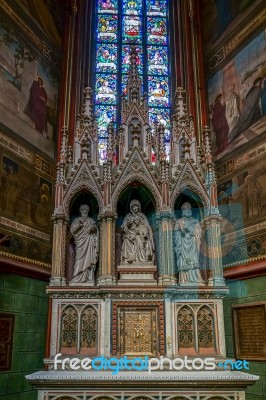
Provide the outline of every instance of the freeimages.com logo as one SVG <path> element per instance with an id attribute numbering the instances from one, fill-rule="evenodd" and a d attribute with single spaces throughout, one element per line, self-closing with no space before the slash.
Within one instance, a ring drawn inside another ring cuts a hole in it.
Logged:
<path id="1" fill-rule="evenodd" d="M 162 356 L 159 358 L 148 358 L 148 356 L 143 357 L 129 358 L 126 356 L 119 358 L 114 357 L 108 358 L 102 355 L 93 359 L 89 358 L 84 358 L 82 359 L 73 357 L 73 358 L 66 357 L 61 359 L 62 353 L 57 353 L 54 358 L 54 370 L 58 369 L 63 370 L 69 369 L 72 370 L 77 370 L 81 369 L 85 370 L 106 371 L 112 371 L 112 374 L 117 374 L 121 371 L 146 371 L 150 374 L 154 371 L 162 370 L 179 371 L 211 371 L 216 369 L 217 367 L 224 370 L 240 370 L 244 369 L 249 370 L 249 362 L 245 360 L 232 360 L 228 359 L 223 361 L 217 361 L 214 357 L 198 358 L 189 359 L 186 355 L 185 357 L 172 359 Z"/>

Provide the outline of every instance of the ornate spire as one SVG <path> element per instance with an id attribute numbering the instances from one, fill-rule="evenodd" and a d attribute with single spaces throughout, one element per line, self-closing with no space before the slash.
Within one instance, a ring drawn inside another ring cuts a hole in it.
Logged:
<path id="1" fill-rule="evenodd" d="M 83 92 L 84 97 L 83 101 L 82 114 L 83 119 L 89 120 L 93 120 L 93 93 L 91 88 L 90 87 L 86 87 Z"/>
<path id="2" fill-rule="evenodd" d="M 107 157 L 108 161 L 113 161 L 114 145 L 115 139 L 115 135 L 114 126 L 113 122 L 110 122 L 107 127 L 108 138 L 107 139 Z"/>
<path id="3" fill-rule="evenodd" d="M 141 79 L 139 75 L 138 70 L 137 64 L 138 56 L 135 46 L 131 47 L 130 57 L 130 61 L 129 76 L 127 84 L 128 105 L 129 103 L 135 102 L 140 103 L 141 101 Z"/>

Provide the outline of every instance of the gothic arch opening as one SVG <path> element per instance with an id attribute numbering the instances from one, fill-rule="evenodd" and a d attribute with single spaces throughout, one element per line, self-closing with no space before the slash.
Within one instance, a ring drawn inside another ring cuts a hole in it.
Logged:
<path id="1" fill-rule="evenodd" d="M 195 317 L 192 308 L 186 305 L 180 308 L 177 315 L 177 324 L 178 346 L 178 354 L 192 355 L 196 354 L 195 332 Z"/>
<path id="2" fill-rule="evenodd" d="M 199 261 L 199 267 L 201 276 L 205 282 L 207 281 L 209 276 L 208 267 L 208 258 L 207 245 L 206 232 L 205 228 L 203 224 L 204 214 L 204 207 L 202 199 L 194 192 L 189 189 L 187 189 L 180 193 L 177 197 L 174 204 L 174 213 L 177 220 L 183 217 L 183 206 L 185 206 L 185 203 L 189 203 L 191 207 L 192 219 L 194 219 L 194 223 L 196 223 L 195 219 L 199 222 L 200 232 L 197 233 L 200 234 L 200 238 L 197 241 L 197 245 Z M 175 229 L 174 232 L 174 242 L 175 240 Z M 193 223 L 190 224 L 193 225 Z"/>
<path id="3" fill-rule="evenodd" d="M 175 216 L 180 219 L 182 213 L 181 210 L 182 205 L 186 202 L 190 203 L 192 207 L 192 211 L 193 217 L 201 221 L 203 219 L 204 215 L 204 209 L 203 202 L 197 194 L 189 189 L 185 189 L 183 192 L 178 195 L 176 199 L 174 204 L 174 208 Z"/>
<path id="4" fill-rule="evenodd" d="M 60 352 L 63 354 L 76 354 L 78 345 L 78 314 L 76 309 L 73 305 L 68 305 L 63 311 L 61 316 L 60 331 L 60 336 L 61 340 L 60 347 Z"/>
<path id="5" fill-rule="evenodd" d="M 123 235 L 122 226 L 124 220 L 126 216 L 130 211 L 130 205 L 133 200 L 137 200 L 140 204 L 141 211 L 147 218 L 149 224 L 151 228 L 153 234 L 155 237 L 155 215 L 156 205 L 155 200 L 150 190 L 144 185 L 138 181 L 134 181 L 123 190 L 120 195 L 117 202 L 117 210 L 116 233 L 116 253 L 115 257 L 116 261 L 116 266 L 121 264 L 121 256 Z"/>
<path id="6" fill-rule="evenodd" d="M 73 236 L 70 231 L 71 224 L 73 223 L 74 219 L 80 217 L 80 206 L 86 204 L 89 208 L 88 213 L 88 217 L 92 219 L 98 227 L 98 222 L 97 218 L 99 214 L 99 205 L 97 200 L 95 196 L 90 192 L 85 190 L 75 195 L 70 203 L 69 212 L 69 223 L 67 231 L 66 244 L 66 278 L 67 282 L 71 281 L 73 274 L 76 253 L 75 249 L 75 245 Z M 97 277 L 98 270 L 98 266 L 97 264 L 95 277 Z"/>
<path id="7" fill-rule="evenodd" d="M 93 306 L 89 305 L 84 307 L 81 313 L 80 322 L 80 352 L 81 354 L 93 356 L 97 354 L 99 333 L 98 330 L 98 312 Z"/>
<path id="8" fill-rule="evenodd" d="M 212 309 L 206 305 L 204 305 L 197 311 L 197 321 L 198 343 L 199 354 L 215 354 L 217 351 L 216 347 L 215 326 L 214 315 Z"/>

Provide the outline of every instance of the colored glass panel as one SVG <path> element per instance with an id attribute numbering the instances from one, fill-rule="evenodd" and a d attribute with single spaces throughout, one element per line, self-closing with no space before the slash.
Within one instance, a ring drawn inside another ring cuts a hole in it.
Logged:
<path id="1" fill-rule="evenodd" d="M 99 139 L 98 141 L 99 157 L 100 164 L 103 164 L 107 157 L 107 140 L 103 139 Z"/>
<path id="2" fill-rule="evenodd" d="M 147 20 L 147 40 L 148 44 L 159 44 L 166 45 L 167 43 L 167 31 L 166 20 L 165 18 L 153 17 L 148 17 Z"/>
<path id="3" fill-rule="evenodd" d="M 170 113 L 168 108 L 149 108 L 149 121 L 151 125 L 156 125 L 161 124 L 165 126 L 165 127 L 169 127 L 170 125 L 170 117 L 169 115 Z"/>
<path id="4" fill-rule="evenodd" d="M 118 11 L 118 5 L 117 0 L 98 0 L 98 5 L 97 9 L 98 13 L 117 13 Z"/>
<path id="5" fill-rule="evenodd" d="M 116 72 L 117 70 L 117 46 L 114 44 L 97 44 L 96 57 L 96 71 L 99 72 Z"/>
<path id="6" fill-rule="evenodd" d="M 142 11 L 142 1 L 140 0 L 123 0 L 123 13 L 127 14 L 136 15 L 140 15 Z"/>
<path id="7" fill-rule="evenodd" d="M 160 47 L 148 46 L 147 50 L 148 58 L 148 73 L 152 75 L 154 74 L 167 75 L 168 73 L 168 59 L 167 48 L 165 47 Z"/>
<path id="8" fill-rule="evenodd" d="M 123 45 L 122 48 L 122 64 L 121 62 L 122 73 L 128 73 L 130 64 L 130 53 L 131 49 L 129 45 Z M 142 74 L 143 72 L 143 52 L 142 47 L 138 46 L 136 46 L 137 55 L 136 60 L 136 65 L 137 63 L 139 73 Z"/>
<path id="9" fill-rule="evenodd" d="M 104 15 L 100 14 L 98 15 L 97 32 L 97 37 L 98 41 L 102 41 L 115 42 L 117 41 L 118 24 L 117 26 L 118 15 Z"/>
<path id="10" fill-rule="evenodd" d="M 167 78 L 162 79 L 162 77 L 153 76 L 155 77 L 148 76 L 148 97 L 149 105 L 152 106 L 162 106 L 166 107 L 169 106 L 169 94 L 168 83 Z"/>
<path id="11" fill-rule="evenodd" d="M 117 96 L 116 95 L 116 75 L 98 74 L 100 75 L 96 75 L 96 82 L 95 86 L 96 98 L 96 103 L 100 103 L 115 104 Z"/>
<path id="12" fill-rule="evenodd" d="M 120 105 L 120 95 L 126 91 L 130 62 L 130 46 L 134 44 L 138 54 L 137 59 L 138 71 L 145 79 L 141 88 L 148 92 L 149 114 L 149 121 L 152 128 L 159 123 L 165 124 L 165 139 L 169 141 L 170 130 L 169 113 L 170 115 L 168 78 L 169 74 L 167 27 L 167 14 L 168 0 L 119 0 L 97 0 L 96 46 L 95 89 L 95 113 L 98 125 L 99 147 L 99 156 L 101 164 L 106 157 L 106 146 L 107 126 L 110 121 L 114 121 L 116 129 Z M 147 61 L 145 65 L 143 60 Z"/>
<path id="13" fill-rule="evenodd" d="M 95 115 L 97 120 L 98 128 L 98 133 L 99 137 L 106 137 L 107 135 L 107 127 L 110 122 L 116 120 L 116 108 L 115 106 L 97 105 L 95 107 Z"/>
<path id="14" fill-rule="evenodd" d="M 147 2 L 147 15 L 152 16 L 166 16 L 167 7 L 166 0 L 150 0 L 148 1 Z"/>
<path id="15" fill-rule="evenodd" d="M 133 43 L 141 43 L 142 41 L 142 22 L 140 17 L 139 16 L 131 15 L 126 15 L 123 17 L 122 28 L 123 40 L 124 42 Z"/>

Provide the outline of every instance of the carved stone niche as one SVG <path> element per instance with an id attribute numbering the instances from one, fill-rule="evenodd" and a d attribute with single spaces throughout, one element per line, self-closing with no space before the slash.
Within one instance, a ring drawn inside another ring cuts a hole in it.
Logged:
<path id="1" fill-rule="evenodd" d="M 74 198 L 70 206 L 69 224 L 66 241 L 66 278 L 69 285 L 74 286 L 94 286 L 99 272 L 98 263 L 99 265 L 99 245 L 100 241 L 99 232 L 99 228 L 97 219 L 99 212 L 99 207 L 96 198 L 90 193 L 83 191 Z M 87 219 L 86 216 L 82 218 L 82 207 L 86 208 L 87 205 Z M 88 265 L 88 268 L 84 268 L 84 265 Z M 90 256 L 92 260 L 88 260 Z"/>
<path id="2" fill-rule="evenodd" d="M 77 303 L 79 304 L 62 304 L 60 316 L 60 339 L 59 350 L 62 354 L 77 355 L 75 354 L 94 356 L 98 354 L 99 344 L 99 311 L 97 305 Z"/>
<path id="3" fill-rule="evenodd" d="M 217 337 L 216 332 L 217 328 L 216 323 L 216 313 L 214 304 L 205 304 L 190 303 L 183 305 L 178 304 L 176 310 L 177 342 L 176 344 L 177 354 L 182 355 L 187 355 L 191 356 L 196 355 L 214 355 L 218 353 L 217 344 Z"/>
<path id="4" fill-rule="evenodd" d="M 118 216 L 116 226 L 116 264 L 118 279 L 118 285 L 157 285 L 157 280 L 155 276 L 157 272 L 156 261 L 154 229 L 155 231 L 155 209 L 153 197 L 150 191 L 145 186 L 138 182 L 134 182 L 122 192 L 118 200 L 117 207 L 117 212 Z"/>
<path id="5" fill-rule="evenodd" d="M 199 196 L 188 189 L 187 189 L 177 197 L 174 206 L 175 219 L 173 226 L 174 257 L 175 261 L 175 272 L 177 273 L 179 286 L 205 286 L 208 281 L 208 254 L 206 240 L 202 222 L 204 217 L 204 206 Z M 182 238 L 186 235 L 186 232 L 189 232 L 189 238 L 184 242 Z M 190 252 L 190 262 L 186 262 L 188 252 Z M 189 207 L 190 216 L 186 215 L 186 211 Z"/>

